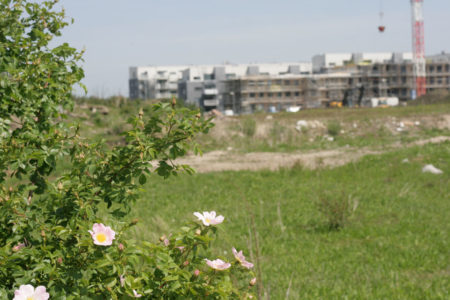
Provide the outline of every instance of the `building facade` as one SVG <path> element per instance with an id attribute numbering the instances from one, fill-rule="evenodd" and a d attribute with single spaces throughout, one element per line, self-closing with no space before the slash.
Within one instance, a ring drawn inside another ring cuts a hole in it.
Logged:
<path id="1" fill-rule="evenodd" d="M 247 76 L 278 76 L 284 74 L 310 74 L 312 71 L 312 64 L 308 62 L 304 63 L 299 63 L 278 63 L 256 64 L 235 64 L 184 66 L 135 67 L 130 67 L 130 73 L 129 86 L 131 99 L 160 99 L 169 98 L 174 95 L 184 99 L 187 103 L 199 106 L 206 110 L 217 109 L 223 109 L 223 95 L 225 91 L 226 81 Z"/>
<path id="2" fill-rule="evenodd" d="M 414 99 L 415 83 L 411 53 L 345 53 L 341 54 L 325 54 L 314 56 L 311 63 L 250 64 L 246 65 L 213 65 L 130 68 L 130 99 L 158 99 L 176 96 L 183 99 L 188 103 L 197 105 L 206 111 L 216 109 L 222 111 L 229 110 L 239 114 L 260 111 L 275 112 L 289 109 L 293 107 L 312 108 L 325 106 L 331 102 L 336 101 L 348 106 L 363 105 L 372 98 L 385 97 L 397 97 L 403 101 Z M 439 90 L 450 91 L 450 54 L 443 53 L 427 57 L 426 71 L 427 93 Z"/>

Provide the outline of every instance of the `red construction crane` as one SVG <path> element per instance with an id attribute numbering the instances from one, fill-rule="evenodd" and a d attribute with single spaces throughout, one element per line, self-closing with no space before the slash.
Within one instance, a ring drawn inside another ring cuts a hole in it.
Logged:
<path id="1" fill-rule="evenodd" d="M 426 93 L 426 69 L 425 50 L 424 29 L 423 6 L 423 0 L 411 0 L 412 14 L 412 31 L 413 61 L 413 65 L 415 84 L 415 90 L 413 93 L 412 98 L 420 97 Z"/>

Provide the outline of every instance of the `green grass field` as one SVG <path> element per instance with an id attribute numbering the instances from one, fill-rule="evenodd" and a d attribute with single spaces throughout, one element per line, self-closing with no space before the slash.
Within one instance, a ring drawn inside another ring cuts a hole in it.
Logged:
<path id="1" fill-rule="evenodd" d="M 437 136 L 450 136 L 446 123 L 450 109 L 448 103 L 379 109 L 321 109 L 271 115 L 261 114 L 217 120 L 217 124 L 211 133 L 198 139 L 206 151 L 233 149 L 236 154 L 255 151 L 288 152 L 307 150 L 311 151 L 347 147 L 388 151 L 384 154 L 364 156 L 360 161 L 332 169 L 324 167 L 314 170 L 308 170 L 297 164 L 293 168 L 276 171 L 229 171 L 172 177 L 166 180 L 153 175 L 148 181 L 130 217 L 141 220 L 133 233 L 137 239 L 157 241 L 160 236 L 177 230 L 184 224 L 195 220 L 192 212 L 214 210 L 226 217 L 214 246 L 218 252 L 210 255 L 231 258 L 231 247 L 242 249 L 249 260 L 256 264 L 262 299 L 450 299 L 450 221 L 450 142 L 410 147 L 402 147 L 410 142 Z M 142 106 L 146 112 L 146 103 L 127 103 L 120 108 L 111 103 L 107 104 L 110 113 L 103 115 L 80 108 L 75 109 L 75 118 L 83 122 L 83 135 L 96 138 L 105 138 L 110 145 L 122 141 L 118 133 L 126 128 L 125 120 Z M 323 127 L 300 132 L 295 129 L 296 121 L 320 121 Z M 429 162 L 445 172 L 441 175 L 425 174 L 420 171 Z M 399 123 L 420 121 L 420 125 L 405 126 L 402 132 L 395 131 Z M 329 142 L 323 137 L 334 132 L 334 142 Z M 408 163 L 401 162 L 407 157 Z"/>
<path id="2" fill-rule="evenodd" d="M 361 161 L 333 169 L 304 170 L 300 167 L 272 172 L 223 172 L 174 177 L 165 180 L 152 176 L 135 208 L 132 217 L 138 217 L 140 222 L 135 232 L 137 239 L 155 240 L 161 235 L 176 230 L 186 222 L 194 220 L 193 211 L 214 210 L 225 216 L 225 222 L 220 227 L 220 238 L 216 242 L 216 248 L 225 251 L 217 254 L 229 257 L 233 246 L 244 251 L 261 269 L 264 291 L 272 299 L 285 299 L 288 292 L 289 299 L 449 299 L 450 281 L 450 247 L 449 243 L 450 223 L 450 192 L 449 185 L 450 163 L 450 142 L 411 148 L 376 156 L 366 156 Z M 346 215 L 342 228 L 337 230 L 329 228 L 329 221 L 322 212 L 324 207 L 321 198 L 344 204 Z M 445 172 L 441 175 L 427 174 L 420 172 L 425 163 L 431 163 Z M 407 157 L 410 163 L 401 163 Z M 255 246 L 258 239 L 259 249 Z"/>

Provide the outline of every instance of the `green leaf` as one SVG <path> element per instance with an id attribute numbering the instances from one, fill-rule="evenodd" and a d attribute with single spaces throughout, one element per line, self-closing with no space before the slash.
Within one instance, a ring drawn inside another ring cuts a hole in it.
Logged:
<path id="1" fill-rule="evenodd" d="M 139 182 L 142 186 L 143 185 L 146 183 L 146 180 L 147 182 L 145 174 L 141 174 L 139 177 Z"/>

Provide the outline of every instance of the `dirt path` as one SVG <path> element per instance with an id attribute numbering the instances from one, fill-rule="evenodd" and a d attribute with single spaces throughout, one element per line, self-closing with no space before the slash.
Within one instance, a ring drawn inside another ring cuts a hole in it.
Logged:
<path id="1" fill-rule="evenodd" d="M 379 154 L 403 147 L 410 147 L 418 145 L 424 145 L 428 143 L 439 143 L 450 140 L 449 136 L 441 136 L 423 140 L 419 140 L 409 144 L 400 144 L 388 145 L 386 149 L 381 151 L 377 151 L 366 148 L 341 148 L 330 150 L 303 152 L 286 153 L 258 152 L 242 154 L 234 153 L 226 151 L 214 151 L 206 153 L 202 156 L 189 156 L 183 159 L 177 160 L 177 163 L 190 165 L 200 173 L 213 172 L 229 170 L 237 171 L 240 170 L 259 170 L 263 169 L 276 170 L 282 167 L 291 167 L 296 164 L 300 164 L 304 167 L 312 169 L 323 166 L 334 167 L 343 165 L 357 160 L 366 155 L 373 154 Z"/>

